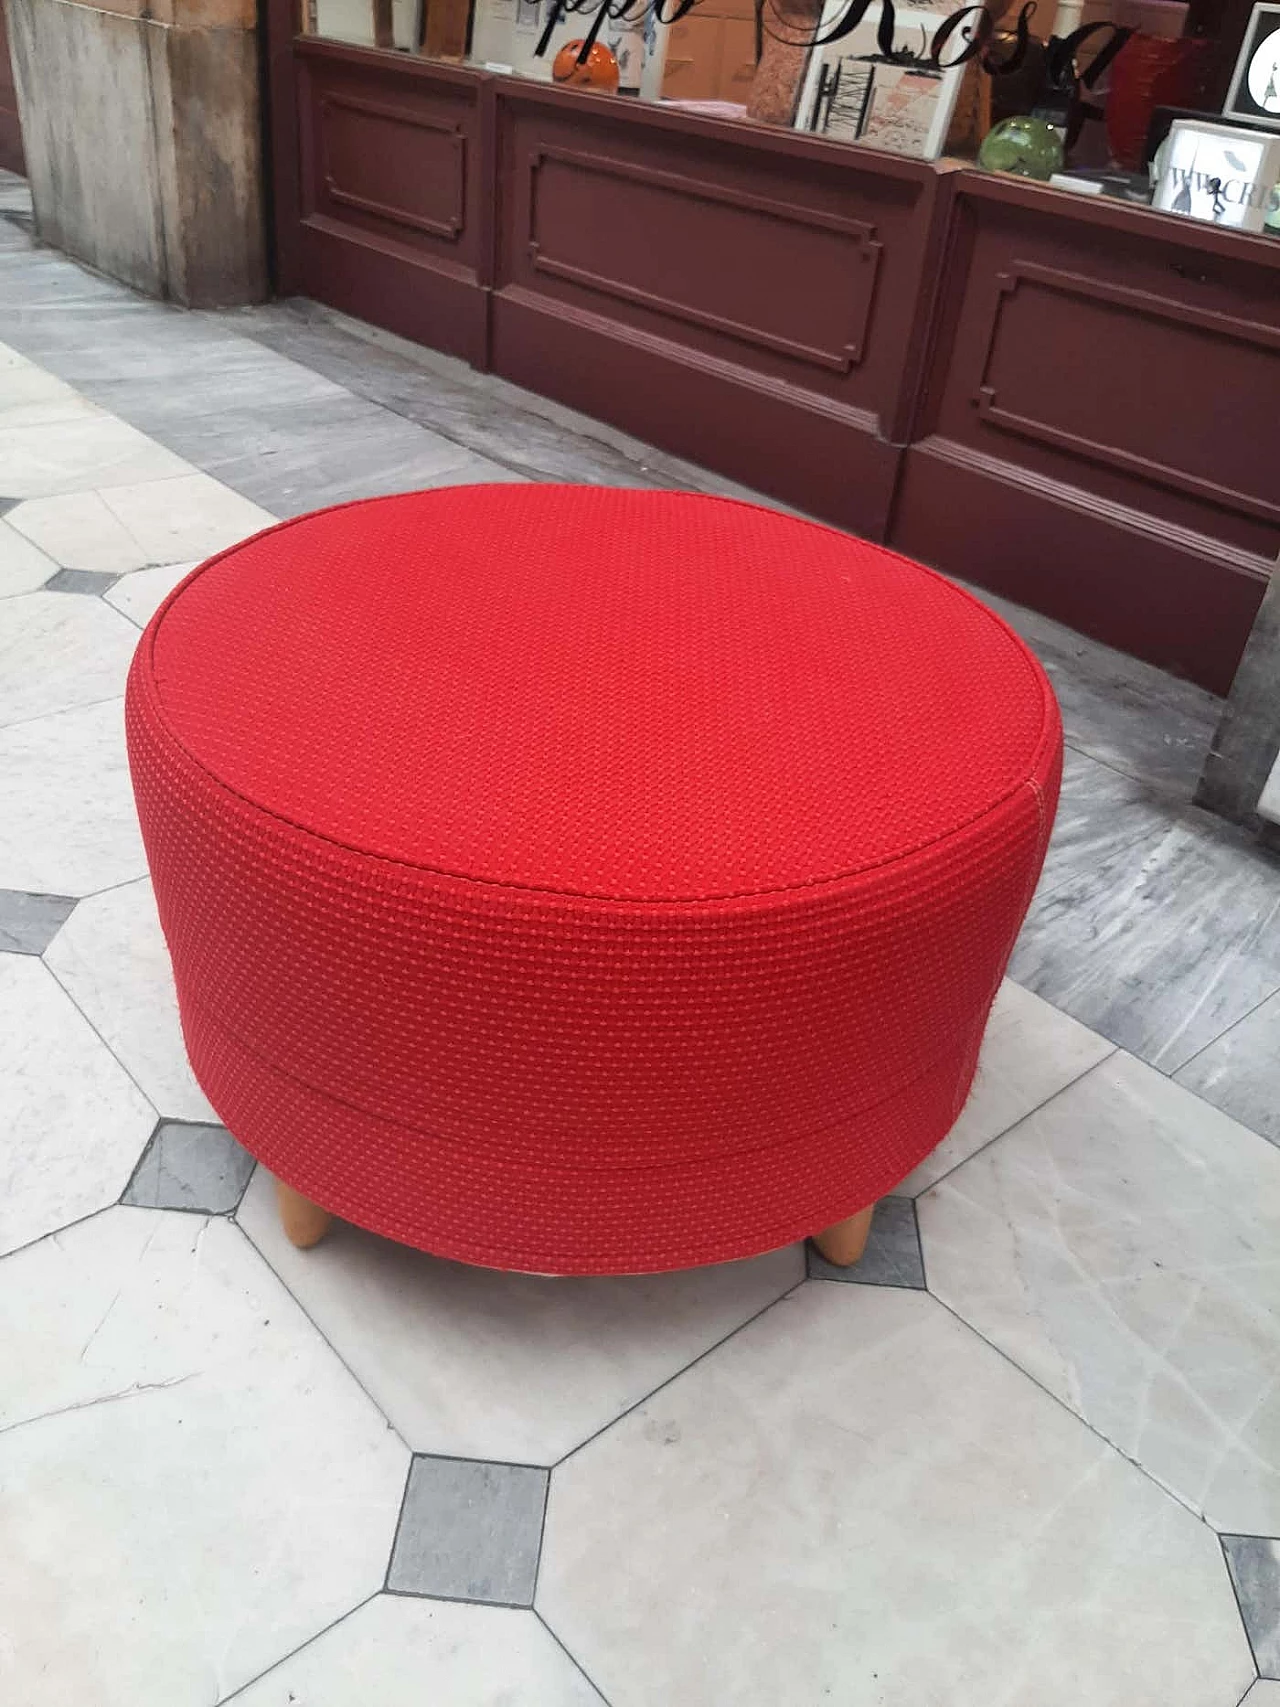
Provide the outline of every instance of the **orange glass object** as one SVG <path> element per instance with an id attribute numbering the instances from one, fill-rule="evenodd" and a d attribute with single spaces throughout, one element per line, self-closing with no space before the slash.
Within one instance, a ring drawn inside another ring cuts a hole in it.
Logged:
<path id="1" fill-rule="evenodd" d="M 616 93 L 619 87 L 620 75 L 617 58 L 609 47 L 598 42 L 593 44 L 584 63 L 578 64 L 578 58 L 583 46 L 582 38 L 568 43 L 556 54 L 552 70 L 553 81 L 560 85 L 589 88 L 598 92 Z"/>

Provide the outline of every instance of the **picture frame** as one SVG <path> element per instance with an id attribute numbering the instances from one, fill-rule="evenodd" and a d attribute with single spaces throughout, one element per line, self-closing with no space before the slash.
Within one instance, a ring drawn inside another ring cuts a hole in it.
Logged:
<path id="1" fill-rule="evenodd" d="M 1152 203 L 1153 208 L 1243 232 L 1263 232 L 1273 191 L 1280 178 L 1280 137 L 1267 130 L 1242 129 L 1205 120 L 1176 120 L 1157 156 L 1159 167 Z"/>
<path id="2" fill-rule="evenodd" d="M 1252 9 L 1223 108 L 1224 115 L 1249 122 L 1257 127 L 1280 131 L 1280 4 L 1272 0 L 1261 0 Z"/>
<path id="3" fill-rule="evenodd" d="M 909 3 L 898 8 L 896 43 L 921 54 L 915 61 L 889 60 L 879 53 L 878 36 L 882 7 L 873 4 L 850 35 L 811 51 L 797 106 L 794 128 L 922 159 L 938 159 L 945 144 L 965 70 L 963 64 L 938 71 L 927 59 L 927 47 L 950 13 Z M 819 31 L 823 35 L 833 28 L 848 0 L 826 0 Z"/>

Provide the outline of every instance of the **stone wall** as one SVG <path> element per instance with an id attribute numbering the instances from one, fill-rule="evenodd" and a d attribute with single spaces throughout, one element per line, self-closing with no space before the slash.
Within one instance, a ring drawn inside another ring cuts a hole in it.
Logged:
<path id="1" fill-rule="evenodd" d="M 150 294 L 195 307 L 260 301 L 267 291 L 255 0 L 109 0 L 93 7 L 73 0 L 8 0 L 12 52 L 37 226 L 43 240 Z"/>

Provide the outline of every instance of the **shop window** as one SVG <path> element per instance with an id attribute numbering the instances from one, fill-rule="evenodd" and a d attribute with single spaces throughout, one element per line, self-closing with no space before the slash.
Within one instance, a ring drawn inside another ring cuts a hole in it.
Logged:
<path id="1" fill-rule="evenodd" d="M 1259 14 L 1280 14 L 1280 6 L 1233 0 L 1000 0 L 962 7 L 945 0 L 388 0 L 304 0 L 304 29 L 330 39 L 467 64 L 474 68 L 754 124 L 783 126 L 825 138 L 924 159 L 952 157 L 1094 193 L 1181 206 L 1180 198 L 1160 196 L 1155 148 L 1175 121 L 1199 115 L 1239 127 L 1249 120 L 1222 114 L 1242 41 L 1259 37 Z M 1261 149 L 1249 158 L 1273 160 L 1274 150 Z M 1280 134 L 1279 96 L 1273 127 Z"/>

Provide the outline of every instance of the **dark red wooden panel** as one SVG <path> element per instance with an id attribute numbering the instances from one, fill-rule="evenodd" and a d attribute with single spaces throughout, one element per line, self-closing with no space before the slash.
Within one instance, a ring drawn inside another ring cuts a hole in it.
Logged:
<path id="1" fill-rule="evenodd" d="M 930 168 L 755 127 L 746 128 L 504 80 L 495 85 L 499 200 L 491 361 L 498 371 L 809 510 L 876 537 L 882 536 L 899 453 L 892 443 L 913 332 L 918 324 L 935 176 Z"/>
<path id="2" fill-rule="evenodd" d="M 295 43 L 297 121 L 299 138 L 297 289 L 414 338 L 483 364 L 485 356 L 485 255 L 489 188 L 484 175 L 479 76 L 417 60 L 301 39 Z"/>
<path id="3" fill-rule="evenodd" d="M 891 537 L 905 549 L 1216 688 L 1226 689 L 1280 542 L 1280 486 L 1275 475 L 1274 399 L 1280 384 L 1280 254 L 1272 243 L 1114 204 L 1105 206 L 968 172 L 957 180 L 945 266 L 946 286 L 908 467 L 895 511 Z"/>

